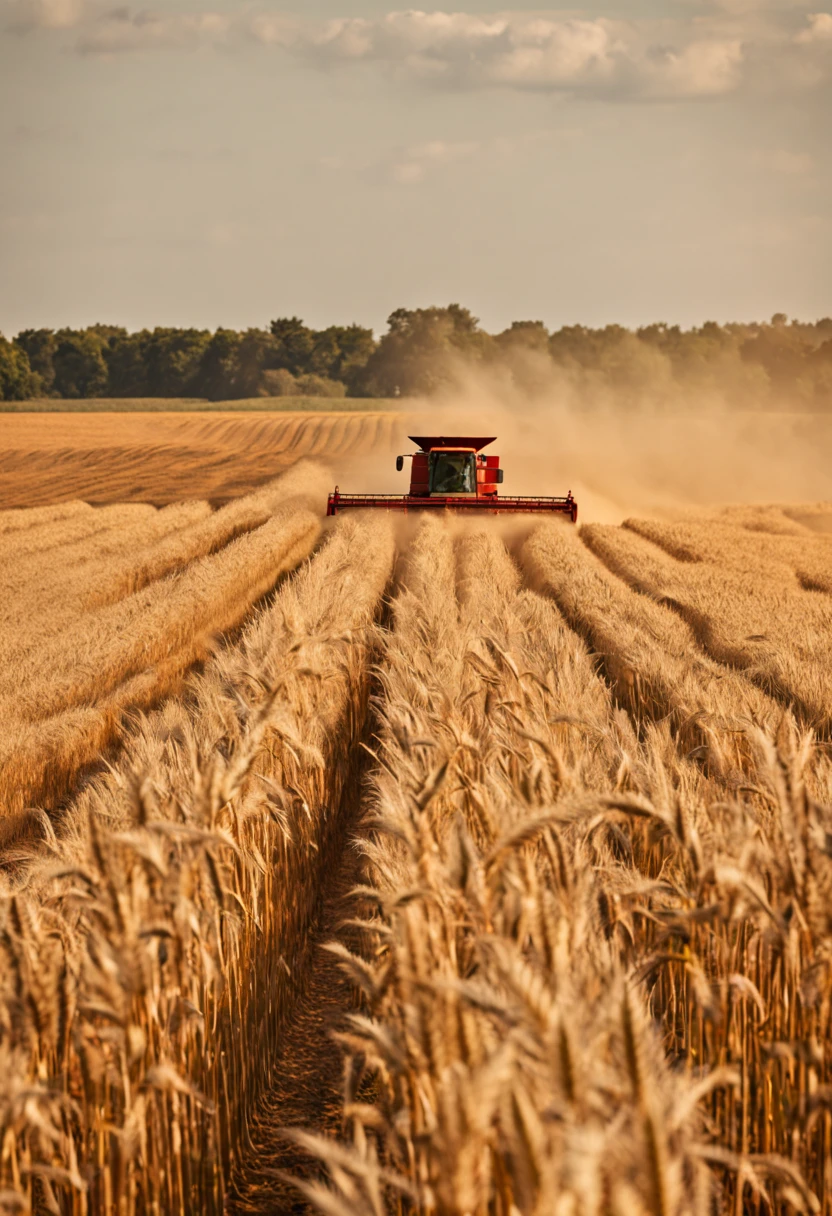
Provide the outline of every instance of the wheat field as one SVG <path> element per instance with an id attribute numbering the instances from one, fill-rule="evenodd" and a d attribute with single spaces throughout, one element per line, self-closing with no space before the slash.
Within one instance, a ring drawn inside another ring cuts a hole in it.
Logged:
<path id="1" fill-rule="evenodd" d="M 313 457 L 336 440 L 323 419 L 304 435 L 286 418 L 256 420 L 285 466 L 247 488 L 116 496 L 130 474 L 117 463 L 98 499 L 77 479 L 0 510 L 0 698 L 4 722 L 0 763 L 0 1211 L 72 1214 L 323 1212 L 324 1216 L 672 1216 L 832 1213 L 832 504 L 714 509 L 612 525 L 351 515 L 322 519 L 330 471 Z M 358 449 L 388 423 L 350 418 L 336 442 Z M 203 418 L 205 444 L 230 444 L 227 418 Z M 160 453 L 177 443 L 175 428 L 157 439 Z"/>
<path id="2" fill-rule="evenodd" d="M 367 452 L 389 453 L 403 430 L 386 402 L 377 410 L 258 413 L 219 411 L 133 412 L 55 413 L 40 411 L 0 415 L 0 536 L 4 529 L 3 510 L 39 507 L 45 514 L 70 509 L 73 499 L 89 504 L 150 503 L 158 507 L 186 500 L 208 499 L 216 506 L 244 495 L 285 471 L 301 457 L 350 459 Z"/>

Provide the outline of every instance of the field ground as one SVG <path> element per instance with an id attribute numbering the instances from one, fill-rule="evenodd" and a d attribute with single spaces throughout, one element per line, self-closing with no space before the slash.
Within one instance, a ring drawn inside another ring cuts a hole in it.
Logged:
<path id="1" fill-rule="evenodd" d="M 6 1080 L 0 1099 L 0 1210 L 85 1214 L 322 1212 L 331 1216 L 675 1216 L 832 1212 L 832 503 L 706 509 L 608 525 L 344 516 L 324 524 L 321 507 L 333 471 L 315 457 L 392 447 L 400 438 L 391 415 L 136 415 L 3 419 L 5 499 L 26 509 L 0 511 L 0 885 L 0 1049 Z"/>
<path id="2" fill-rule="evenodd" d="M 313 412 L 376 412 L 394 408 L 398 403 L 392 400 L 349 398 L 283 396 L 213 401 L 197 398 L 95 398 L 74 400 L 61 398 L 46 398 L 0 402 L 0 413 L 78 413 L 219 412 L 223 413 L 236 412 L 300 413 Z"/>
<path id="3" fill-rule="evenodd" d="M 303 455 L 337 461 L 372 452 L 387 454 L 401 437 L 392 413 L 320 411 L 313 412 L 245 413 L 53 413 L 0 414 L 0 509 L 30 506 L 80 499 L 90 503 L 144 502 L 159 506 L 182 500 L 204 498 L 218 504 L 245 493 L 273 478 Z"/>

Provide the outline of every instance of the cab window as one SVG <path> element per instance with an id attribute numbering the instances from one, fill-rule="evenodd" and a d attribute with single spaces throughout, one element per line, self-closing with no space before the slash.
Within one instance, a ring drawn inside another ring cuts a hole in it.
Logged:
<path id="1" fill-rule="evenodd" d="M 432 452 L 429 458 L 430 480 L 430 494 L 460 494 L 476 492 L 476 473 L 475 456 L 471 453 Z"/>

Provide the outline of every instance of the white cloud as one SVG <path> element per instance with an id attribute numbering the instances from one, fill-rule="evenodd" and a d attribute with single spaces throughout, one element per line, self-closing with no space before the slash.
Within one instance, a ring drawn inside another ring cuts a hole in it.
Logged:
<path id="1" fill-rule="evenodd" d="M 437 140 L 411 146 L 392 158 L 388 171 L 393 181 L 401 185 L 411 185 L 421 183 L 430 172 L 457 162 L 468 160 L 478 152 L 481 145 L 477 142 L 449 142 Z"/>
<path id="2" fill-rule="evenodd" d="M 801 44 L 809 44 L 828 43 L 832 46 L 832 14 L 822 12 L 807 15 L 807 27 L 798 34 L 796 41 Z"/>
<path id="3" fill-rule="evenodd" d="M 5 0 L 9 27 L 20 31 L 76 29 L 76 49 L 87 54 L 179 49 L 224 43 L 254 42 L 328 71 L 339 65 L 367 65 L 440 88 L 526 90 L 613 100 L 696 100 L 728 96 L 744 88 L 810 88 L 831 79 L 832 66 L 824 52 L 832 42 L 832 14 L 807 12 L 805 28 L 795 34 L 794 19 L 769 13 L 727 18 L 713 12 L 657 20 L 625 21 L 603 17 L 582 18 L 553 13 L 511 12 L 493 15 L 460 12 L 394 11 L 377 18 L 346 18 L 318 21 L 250 9 L 231 17 L 212 11 L 180 14 L 105 8 L 106 0 Z"/>
<path id="4" fill-rule="evenodd" d="M 76 46 L 82 54 L 109 54 L 141 50 L 189 49 L 200 45 L 225 40 L 233 24 L 229 18 L 211 12 L 165 16 L 146 10 L 134 14 L 126 8 L 112 10 L 92 22 L 85 23 Z"/>
<path id="5" fill-rule="evenodd" d="M 7 30 L 18 33 L 29 33 L 39 30 L 77 30 L 76 50 L 85 54 L 107 54 L 124 51 L 187 48 L 226 39 L 236 23 L 229 17 L 211 11 L 168 15 L 146 9 L 134 11 L 127 6 L 114 7 L 94 0 L 5 0 Z"/>
<path id="6" fill-rule="evenodd" d="M 294 18 L 269 14 L 255 13 L 248 18 L 245 31 L 249 37 L 266 46 L 273 46 L 289 48 L 295 44 L 299 38 L 303 23 Z"/>
<path id="7" fill-rule="evenodd" d="M 84 14 L 84 0 L 7 0 L 6 7 L 7 13 L 6 26 L 10 31 L 23 33 L 38 29 L 55 30 L 72 28 L 80 23 Z"/>
<path id="8" fill-rule="evenodd" d="M 599 18 L 583 19 L 516 13 L 490 17 L 461 13 L 411 11 L 390 13 L 378 20 L 351 18 L 312 24 L 291 24 L 280 18 L 253 18 L 249 32 L 257 41 L 279 45 L 310 62 L 326 66 L 336 63 L 377 62 L 413 76 L 455 88 L 496 87 L 581 94 L 684 97 L 711 96 L 732 90 L 738 83 L 743 56 L 741 40 L 692 37 L 693 27 L 677 23 L 678 43 L 657 48 L 650 43 L 650 25 Z"/>
<path id="9" fill-rule="evenodd" d="M 674 48 L 652 52 L 643 74 L 643 89 L 649 95 L 672 97 L 704 98 L 717 96 L 735 91 L 741 83 L 744 58 L 743 44 L 737 39 L 695 41 L 679 49 Z"/>

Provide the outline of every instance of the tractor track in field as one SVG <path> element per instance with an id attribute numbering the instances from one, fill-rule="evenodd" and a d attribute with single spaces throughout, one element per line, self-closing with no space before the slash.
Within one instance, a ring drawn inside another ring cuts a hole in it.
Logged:
<path id="1" fill-rule="evenodd" d="M 286 1129 L 300 1128 L 335 1137 L 340 1130 L 343 1083 L 343 1057 L 331 1034 L 343 1025 L 345 1013 L 355 1006 L 352 985 L 341 969 L 337 958 L 324 948 L 333 938 L 354 946 L 339 928 L 346 917 L 356 912 L 350 892 L 360 879 L 360 856 L 347 838 L 341 865 L 329 888 L 310 938 L 305 964 L 307 968 L 305 985 L 285 1028 L 280 1053 L 273 1063 L 272 1082 L 260 1100 L 232 1174 L 225 1209 L 229 1216 L 240 1216 L 305 1213 L 310 1209 L 291 1177 L 303 1180 L 322 1177 L 322 1166 L 286 1137 Z"/>
<path id="2" fill-rule="evenodd" d="M 671 596 L 657 594 L 636 576 L 610 562 L 603 548 L 594 546 L 586 536 L 580 533 L 580 538 L 585 547 L 604 567 L 607 572 L 635 594 L 673 612 L 688 628 L 691 646 L 712 664 L 740 678 L 792 714 L 808 729 L 813 729 L 821 740 L 828 740 L 832 732 L 829 722 L 819 723 L 815 709 L 805 700 L 780 684 L 771 674 L 753 668 L 740 650 L 733 651 L 715 642 L 713 625 L 705 614 Z M 664 552 L 663 547 L 649 540 Z M 587 645 L 592 645 L 587 637 Z"/>
<path id="3" fill-rule="evenodd" d="M 349 773 L 341 795 L 337 847 L 341 853 L 331 879 L 321 884 L 318 909 L 310 929 L 302 965 L 306 975 L 286 1022 L 279 1052 L 273 1062 L 270 1080 L 258 1104 L 232 1172 L 224 1209 L 232 1216 L 306 1213 L 310 1210 L 291 1178 L 322 1178 L 322 1165 L 293 1143 L 284 1133 L 294 1127 L 334 1137 L 340 1132 L 344 1065 L 341 1050 L 332 1033 L 343 1028 L 346 1014 L 357 1007 L 355 989 L 326 945 L 337 940 L 355 952 L 360 949 L 359 932 L 343 924 L 348 918 L 360 915 L 359 898 L 352 893 L 365 878 L 361 847 L 364 785 L 373 760 L 364 746 L 370 733 L 368 724 L 353 746 Z"/>
<path id="4" fill-rule="evenodd" d="M 324 1180 L 326 1173 L 322 1163 L 293 1142 L 286 1133 L 295 1128 L 334 1138 L 341 1132 L 345 1058 L 333 1034 L 344 1027 L 347 1014 L 361 1006 L 356 989 L 327 945 L 336 941 L 361 954 L 361 932 L 344 922 L 368 912 L 353 889 L 367 881 L 361 841 L 366 834 L 367 782 L 375 762 L 371 750 L 375 726 L 374 701 L 379 692 L 378 675 L 371 675 L 365 720 L 352 745 L 339 805 L 335 839 L 326 852 L 331 858 L 341 849 L 328 878 L 321 881 L 317 911 L 310 924 L 304 954 L 299 963 L 305 974 L 285 1021 L 279 1051 L 273 1060 L 270 1075 L 233 1164 L 223 1210 L 230 1216 L 297 1216 L 314 1211 L 292 1180 Z M 401 553 L 392 574 L 379 626 L 389 628 L 389 604 L 398 590 Z"/>

